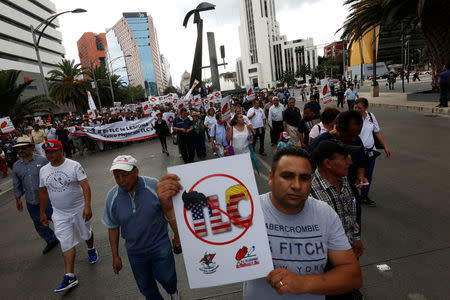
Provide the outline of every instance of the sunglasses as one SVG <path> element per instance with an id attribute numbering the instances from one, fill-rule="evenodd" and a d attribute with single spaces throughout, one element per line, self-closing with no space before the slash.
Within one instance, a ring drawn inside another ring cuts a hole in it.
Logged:
<path id="1" fill-rule="evenodd" d="M 44 149 L 44 150 L 48 148 L 59 148 L 59 145 L 56 144 L 52 142 L 47 142 L 49 143 L 45 143 L 42 145 L 42 149 Z"/>

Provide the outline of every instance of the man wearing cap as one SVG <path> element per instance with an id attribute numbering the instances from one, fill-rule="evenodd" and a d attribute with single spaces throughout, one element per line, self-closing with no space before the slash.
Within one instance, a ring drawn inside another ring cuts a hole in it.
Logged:
<path id="1" fill-rule="evenodd" d="M 34 144 L 36 145 L 35 150 L 39 155 L 45 156 L 45 154 L 42 148 L 43 143 L 47 140 L 47 138 L 45 132 L 41 129 L 40 128 L 39 124 L 34 124 L 33 127 L 33 129 L 31 133 L 31 136 Z"/>
<path id="2" fill-rule="evenodd" d="M 48 226 L 48 220 L 44 210 L 49 199 L 53 207 L 53 212 L 52 217 L 56 236 L 60 242 L 64 260 L 66 273 L 61 284 L 55 288 L 54 292 L 60 292 L 71 288 L 77 285 L 78 281 L 74 273 L 75 252 L 75 247 L 78 243 L 74 230 L 76 228 L 81 238 L 87 242 L 89 263 L 93 264 L 98 261 L 98 254 L 94 246 L 94 235 L 90 225 L 90 220 L 92 216 L 91 203 L 91 192 L 85 171 L 79 163 L 70 159 L 64 158 L 62 143 L 56 140 L 48 140 L 42 146 L 45 151 L 46 157 L 50 163 L 41 168 L 39 176 L 40 180 L 39 200 L 40 202 L 40 221 L 44 226 Z"/>
<path id="3" fill-rule="evenodd" d="M 56 139 L 56 130 L 52 124 L 50 123 L 46 123 L 46 127 L 44 131 L 46 135 L 46 139 L 48 140 L 52 140 Z"/>
<path id="4" fill-rule="evenodd" d="M 48 226 L 44 226 L 40 223 L 39 192 L 39 173 L 41 168 L 48 163 L 48 160 L 42 156 L 34 154 L 34 145 L 29 137 L 18 137 L 17 142 L 14 146 L 17 151 L 20 158 L 13 166 L 13 188 L 16 201 L 16 207 L 19 212 L 23 211 L 23 206 L 21 198 L 25 193 L 26 202 L 26 206 L 35 228 L 37 232 L 47 243 L 46 247 L 42 250 L 43 254 L 47 253 L 57 245 L 58 241 L 53 231 Z M 45 214 L 50 221 L 53 211 L 53 210 L 50 202 L 49 201 L 45 208 Z"/>
<path id="5" fill-rule="evenodd" d="M 175 233 L 174 242 L 174 252 L 181 253 L 180 244 L 176 222 L 172 215 L 170 220 L 166 216 L 166 207 L 161 204 L 156 193 L 156 185 L 158 181 L 154 178 L 139 176 L 139 171 L 137 167 L 137 161 L 134 157 L 127 155 L 121 155 L 115 158 L 110 169 L 113 173 L 117 185 L 110 190 L 106 199 L 106 205 L 102 221 L 104 225 L 108 228 L 109 238 L 113 259 L 113 271 L 117 275 L 122 267 L 122 263 L 118 248 L 120 232 L 125 240 L 125 245 L 132 270 L 139 289 L 146 299 L 163 299 L 158 289 L 155 279 L 160 283 L 172 299 L 178 299 L 177 280 L 174 259 L 168 234 L 167 222 Z"/>

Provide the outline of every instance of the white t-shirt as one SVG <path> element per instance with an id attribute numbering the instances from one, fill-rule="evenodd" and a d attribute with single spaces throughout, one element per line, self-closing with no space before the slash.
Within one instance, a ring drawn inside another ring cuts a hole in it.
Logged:
<path id="1" fill-rule="evenodd" d="M 209 135 L 211 132 L 211 130 L 214 124 L 217 124 L 217 121 L 215 116 L 211 116 L 207 115 L 205 118 L 204 123 L 204 125 L 210 128 L 209 131 Z"/>
<path id="2" fill-rule="evenodd" d="M 308 198 L 302 211 L 295 215 L 286 215 L 276 209 L 270 199 L 270 192 L 260 196 L 261 204 L 270 245 L 274 268 L 285 268 L 299 275 L 322 274 L 326 265 L 328 249 L 343 251 L 351 249 L 340 220 L 335 211 L 325 202 L 317 200 L 311 197 Z M 270 299 L 323 300 L 326 296 L 309 294 L 297 295 L 289 294 L 280 295 L 267 283 L 266 278 L 258 279 L 244 282 L 243 297 L 251 300 Z"/>
<path id="3" fill-rule="evenodd" d="M 46 187 L 49 195 L 50 200 L 54 210 L 64 213 L 69 214 L 75 213 L 84 207 L 84 197 L 82 189 L 78 182 L 87 178 L 85 171 L 78 162 L 65 158 L 64 163 L 57 167 L 54 167 L 49 163 L 40 169 L 40 187 Z"/>
<path id="4" fill-rule="evenodd" d="M 370 149 L 374 148 L 374 140 L 372 132 L 376 133 L 380 131 L 380 128 L 374 114 L 372 113 L 367 112 L 367 115 L 363 123 L 363 127 L 359 136 L 361 139 L 365 148 Z M 370 119 L 370 115 L 368 114 L 371 114 L 373 120 Z"/>
<path id="5" fill-rule="evenodd" d="M 310 131 L 309 136 L 309 137 L 313 139 L 322 134 L 326 132 L 328 132 L 328 128 L 327 130 L 321 121 L 320 123 L 313 126 Z M 320 130 L 319 132 L 319 128 L 320 126 Z"/>
<path id="6" fill-rule="evenodd" d="M 247 117 L 249 118 L 254 129 L 259 128 L 264 126 L 263 120 L 267 118 L 266 117 L 262 108 L 254 109 L 253 107 L 249 109 L 247 113 Z M 251 117 L 255 112 L 255 115 L 250 120 L 250 115 Z"/>
<path id="7" fill-rule="evenodd" d="M 49 129 L 45 128 L 47 129 L 44 130 L 47 137 L 47 140 L 55 140 L 56 138 L 56 129 L 52 127 Z"/>
<path id="8" fill-rule="evenodd" d="M 231 143 L 233 147 L 235 155 L 236 154 L 240 154 L 249 152 L 249 146 L 248 148 L 249 143 L 248 136 L 249 136 L 249 132 L 247 126 L 244 126 L 244 130 L 242 132 L 237 130 L 234 126 L 232 128 L 233 132 L 232 141 Z"/>

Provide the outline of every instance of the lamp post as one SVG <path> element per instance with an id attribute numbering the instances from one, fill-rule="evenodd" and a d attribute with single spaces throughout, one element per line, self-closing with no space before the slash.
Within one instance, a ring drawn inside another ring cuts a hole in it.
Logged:
<path id="1" fill-rule="evenodd" d="M 379 95 L 379 86 L 376 78 L 377 74 L 376 70 L 377 62 L 377 52 L 376 33 L 376 29 L 374 25 L 372 30 L 373 34 L 372 48 L 373 52 L 373 75 L 371 91 L 371 96 L 374 97 L 378 97 Z"/>
<path id="2" fill-rule="evenodd" d="M 93 66 L 93 62 L 91 61 L 90 60 L 91 73 L 92 71 L 95 86 L 97 95 L 98 102 L 99 104 L 99 108 L 103 107 L 102 106 L 100 98 L 98 86 L 96 78 L 95 71 Z"/>
<path id="3" fill-rule="evenodd" d="M 86 12 L 86 10 L 79 8 L 74 10 L 61 12 L 53 15 L 48 18 L 42 22 L 35 28 L 31 25 L 30 24 L 30 29 L 32 36 L 37 59 L 44 91 L 47 99 L 50 99 L 48 88 L 46 83 L 45 76 L 43 70 L 42 62 L 40 57 L 39 48 L 39 43 L 45 30 L 48 26 L 50 24 L 59 16 L 66 13 L 82 13 Z M 36 39 L 36 34 L 40 27 L 41 27 L 44 26 L 44 28 L 39 32 L 37 33 L 39 34 L 37 38 Z"/>
<path id="4" fill-rule="evenodd" d="M 121 58 L 131 57 L 133 55 L 125 55 L 117 57 L 113 58 L 115 59 L 110 60 L 108 51 L 106 51 L 107 57 L 108 70 L 110 70 L 112 69 L 112 63 L 118 59 Z M 108 72 L 108 76 L 110 88 L 111 95 L 112 97 L 112 101 L 115 102 L 115 98 L 112 85 L 111 76 L 109 71 Z M 126 67 L 121 67 L 112 71 L 113 75 L 116 70 L 125 68 L 126 70 Z"/>

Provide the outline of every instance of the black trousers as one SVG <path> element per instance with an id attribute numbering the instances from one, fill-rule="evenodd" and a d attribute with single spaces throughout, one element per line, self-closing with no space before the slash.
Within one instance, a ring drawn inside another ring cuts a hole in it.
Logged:
<path id="1" fill-rule="evenodd" d="M 162 135 L 157 136 L 159 137 L 161 144 L 161 145 L 163 152 L 167 152 L 168 150 L 167 145 L 166 136 Z"/>
<path id="2" fill-rule="evenodd" d="M 354 107 L 355 100 L 347 100 L 348 108 L 348 110 L 353 110 L 353 105 Z"/>
<path id="3" fill-rule="evenodd" d="M 260 140 L 260 144 L 259 153 L 264 153 L 264 143 L 265 131 L 264 127 L 258 127 L 260 128 L 255 128 L 256 135 L 255 133 L 254 139 L 252 144 L 255 151 L 256 153 L 256 144 L 258 139 Z"/>
<path id="4" fill-rule="evenodd" d="M 272 144 L 276 144 L 280 138 L 280 136 L 284 129 L 283 128 L 283 121 L 272 121 L 272 126 L 273 130 L 270 132 L 271 136 L 271 142 Z"/>
<path id="5" fill-rule="evenodd" d="M 195 151 L 195 147 L 194 140 L 192 134 L 178 134 L 178 143 L 181 154 L 184 162 L 186 163 L 190 163 L 194 161 Z"/>
<path id="6" fill-rule="evenodd" d="M 338 97 L 337 99 L 338 103 L 337 101 L 337 106 L 338 108 L 340 104 L 343 109 L 344 99 L 343 97 Z"/>

